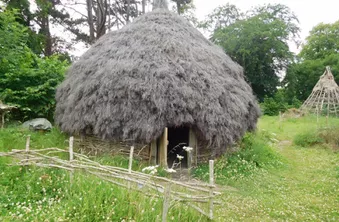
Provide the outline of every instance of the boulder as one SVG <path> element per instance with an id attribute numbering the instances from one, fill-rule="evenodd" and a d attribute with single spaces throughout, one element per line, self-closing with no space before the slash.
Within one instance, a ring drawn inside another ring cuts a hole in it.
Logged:
<path id="1" fill-rule="evenodd" d="M 22 126 L 31 130 L 43 130 L 47 131 L 52 129 L 52 125 L 47 119 L 43 118 L 37 118 L 35 119 L 34 119 L 24 122 Z"/>

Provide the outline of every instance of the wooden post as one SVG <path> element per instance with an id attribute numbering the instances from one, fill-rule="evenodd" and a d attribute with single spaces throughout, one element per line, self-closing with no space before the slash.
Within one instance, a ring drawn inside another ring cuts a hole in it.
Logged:
<path id="1" fill-rule="evenodd" d="M 213 191 L 213 187 L 212 187 L 214 184 L 214 160 L 209 160 L 209 181 L 211 186 L 210 187 L 210 195 L 209 193 L 210 197 L 209 210 L 209 216 L 212 221 L 213 219 L 213 194 L 214 196 Z"/>
<path id="2" fill-rule="evenodd" d="M 317 127 L 319 127 L 319 109 L 317 104 L 316 108 L 317 122 Z"/>
<path id="3" fill-rule="evenodd" d="M 160 166 L 161 166 L 165 168 L 169 167 L 168 166 L 167 161 L 167 154 L 168 138 L 168 129 L 167 126 L 164 130 L 164 131 L 160 140 L 159 155 L 160 162 Z"/>
<path id="4" fill-rule="evenodd" d="M 72 135 L 69 139 L 69 159 L 71 162 L 74 158 L 73 150 L 74 138 Z"/>
<path id="5" fill-rule="evenodd" d="M 157 163 L 157 141 L 156 139 L 152 141 L 150 146 L 149 165 L 156 165 Z"/>
<path id="6" fill-rule="evenodd" d="M 329 125 L 328 120 L 329 116 L 327 114 L 326 119 L 326 126 L 328 129 Z"/>
<path id="7" fill-rule="evenodd" d="M 28 157 L 28 155 L 30 147 L 30 135 L 28 135 L 26 139 L 26 144 L 25 149 L 27 156 L 26 155 L 27 163 L 28 164 L 29 155 Z"/>
<path id="8" fill-rule="evenodd" d="M 189 162 L 188 163 L 188 167 L 196 166 L 197 164 L 197 156 L 198 152 L 197 147 L 197 138 L 195 133 L 192 128 L 190 128 L 189 133 L 189 147 L 193 148 L 193 149 L 190 154 L 190 158 L 188 158 Z"/>
<path id="9" fill-rule="evenodd" d="M 170 204 L 171 185 L 171 183 L 168 183 L 168 184 L 165 189 L 163 205 L 162 218 L 162 222 L 166 222 L 167 221 L 167 217 L 168 211 Z"/>
<path id="10" fill-rule="evenodd" d="M 128 173 L 131 174 L 132 170 L 133 155 L 134 150 L 134 146 L 131 146 L 130 150 L 129 161 L 128 169 Z M 128 181 L 128 189 L 130 189 L 130 181 Z"/>
<path id="11" fill-rule="evenodd" d="M 28 135 L 26 139 L 26 143 L 25 150 L 27 152 L 29 152 L 30 144 L 30 135 Z"/>
<path id="12" fill-rule="evenodd" d="M 4 127 L 5 121 L 5 112 L 1 112 L 1 129 L 5 128 Z"/>
<path id="13" fill-rule="evenodd" d="M 73 150 L 73 146 L 74 138 L 72 135 L 69 139 L 69 161 L 72 162 L 74 158 Z M 70 184 L 74 183 L 73 182 L 73 172 L 70 172 Z"/>

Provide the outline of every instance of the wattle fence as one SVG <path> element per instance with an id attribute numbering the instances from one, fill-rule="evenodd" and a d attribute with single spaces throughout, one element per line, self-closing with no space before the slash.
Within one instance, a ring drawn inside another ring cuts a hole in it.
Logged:
<path id="1" fill-rule="evenodd" d="M 57 148 L 50 148 L 30 150 L 30 138 L 27 136 L 26 146 L 25 150 L 13 150 L 9 152 L 0 152 L 0 157 L 12 157 L 18 161 L 13 164 L 23 166 L 28 166 L 33 165 L 38 167 L 53 168 L 58 168 L 70 172 L 70 179 L 72 184 L 73 171 L 82 171 L 91 174 L 111 183 L 129 190 L 133 190 L 147 196 L 150 196 L 162 199 L 163 203 L 162 217 L 162 221 L 166 221 L 169 208 L 172 202 L 181 202 L 209 218 L 213 220 L 214 205 L 219 203 L 215 199 L 220 193 L 215 191 L 214 176 L 214 168 L 213 170 L 214 161 L 210 160 L 209 164 L 210 170 L 209 169 L 210 179 L 209 183 L 197 182 L 186 182 L 169 179 L 164 177 L 160 177 L 136 171 L 132 171 L 133 152 L 134 148 L 132 146 L 130 152 L 129 165 L 128 169 L 100 164 L 100 163 L 91 160 L 86 156 L 73 151 L 73 136 L 69 140 L 69 150 Z M 67 156 L 67 159 L 63 159 L 59 156 Z"/>

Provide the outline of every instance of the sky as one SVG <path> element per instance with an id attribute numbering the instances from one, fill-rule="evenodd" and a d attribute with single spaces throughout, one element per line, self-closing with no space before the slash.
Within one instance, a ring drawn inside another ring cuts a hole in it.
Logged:
<path id="1" fill-rule="evenodd" d="M 246 11 L 254 6 L 262 5 L 272 3 L 270 4 L 275 4 L 279 3 L 288 6 L 295 14 L 299 19 L 301 31 L 300 37 L 303 42 L 308 35 L 310 30 L 315 26 L 320 23 L 332 23 L 339 20 L 339 15 L 338 11 L 339 7 L 339 0 L 193 0 L 196 7 L 196 15 L 199 20 L 203 19 L 217 7 L 224 4 L 228 3 L 236 5 L 241 11 Z M 299 52 L 300 48 L 298 49 L 295 44 L 290 43 L 290 49 L 295 53 Z"/>
<path id="2" fill-rule="evenodd" d="M 289 7 L 295 14 L 298 18 L 300 23 L 299 24 L 301 29 L 300 38 L 301 41 L 304 42 L 310 31 L 313 27 L 322 22 L 325 23 L 332 23 L 339 20 L 339 15 L 338 11 L 339 7 L 339 0 L 193 0 L 194 4 L 196 8 L 195 12 L 196 16 L 200 21 L 205 19 L 207 15 L 213 11 L 217 7 L 228 3 L 236 5 L 242 12 L 244 12 L 251 8 L 255 6 L 267 4 L 279 4 L 277 3 L 283 4 Z M 298 53 L 300 50 L 292 41 L 289 45 L 292 52 Z M 84 49 L 80 50 L 78 46 L 74 56 L 80 56 L 86 49 L 81 46 Z M 32 3 L 34 3 L 34 0 L 28 0 Z M 150 5 L 148 10 L 152 10 Z M 209 36 L 205 34 L 206 38 Z"/>

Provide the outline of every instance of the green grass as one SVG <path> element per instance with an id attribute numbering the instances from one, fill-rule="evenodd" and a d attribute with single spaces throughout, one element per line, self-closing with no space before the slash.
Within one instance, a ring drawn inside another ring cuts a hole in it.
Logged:
<path id="1" fill-rule="evenodd" d="M 26 129 L 21 128 L 17 127 L 10 127 L 0 131 L 0 151 L 9 151 L 13 149 L 25 149 L 26 139 L 29 134 L 30 136 L 30 149 L 38 149 L 43 148 L 54 147 L 63 148 L 68 147 L 68 138 L 57 129 L 53 129 L 49 132 L 33 132 Z"/>
<path id="2" fill-rule="evenodd" d="M 101 180 L 96 177 L 78 173 L 74 175 L 72 184 L 69 180 L 69 175 L 66 171 L 51 169 L 46 169 L 13 167 L 10 169 L 5 169 L 4 173 L 0 176 L 0 221 L 124 221 L 158 221 L 161 215 L 162 205 L 162 201 L 157 198 L 147 197 L 137 192 L 131 192 Z M 202 216 L 182 205 L 177 205 L 170 210 L 168 216 L 174 220 L 181 221 L 200 221 L 204 219 Z"/>
<path id="3" fill-rule="evenodd" d="M 250 135 L 250 140 L 244 139 L 240 145 L 240 151 L 226 155 L 216 161 L 216 182 L 220 185 L 219 189 L 224 190 L 221 199 L 223 203 L 222 207 L 217 208 L 217 217 L 219 221 L 339 221 L 339 153 L 326 142 L 330 137 L 332 141 L 337 141 L 339 134 L 333 133 L 332 129 L 339 125 L 339 119 L 329 119 L 327 124 L 326 118 L 320 118 L 318 124 L 316 117 L 307 117 L 285 120 L 280 123 L 278 117 L 269 117 L 265 116 L 260 119 L 258 133 Z M 294 143 L 294 139 L 302 136 L 312 131 L 327 144 L 317 143 L 307 144 L 303 147 Z M 206 165 L 198 167 L 198 176 L 203 178 L 208 169 Z M 253 164 L 253 159 L 248 154 L 260 154 L 261 158 L 256 160 L 257 164 Z M 320 134 L 326 130 L 325 136 Z"/>
<path id="4" fill-rule="evenodd" d="M 332 119 L 320 118 L 318 122 L 316 117 L 305 117 L 298 119 L 289 119 L 279 122 L 279 118 L 263 116 L 259 121 L 257 133 L 247 134 L 240 144 L 238 152 L 225 154 L 222 158 L 216 160 L 215 169 L 217 188 L 222 194 L 219 198 L 222 204 L 215 206 L 215 215 L 216 221 L 339 221 L 339 171 L 338 134 L 339 119 Z M 61 170 L 49 169 L 10 167 L 6 165 L 12 160 L 0 157 L 0 221 L 55 221 L 59 220 L 68 221 L 159 221 L 162 205 L 161 200 L 155 200 L 134 192 L 130 192 L 103 181 L 95 177 L 79 173 L 75 174 L 74 182 L 70 185 L 68 173 Z M 10 128 L 0 132 L 0 151 L 7 151 L 13 148 L 20 149 L 25 148 L 25 136 L 31 133 L 32 147 L 38 148 L 49 147 L 66 147 L 68 143 L 67 137 L 56 130 L 49 133 L 34 133 L 20 130 L 16 128 Z M 207 221 L 207 219 L 184 205 L 176 205 L 169 210 L 169 221 Z M 95 160 L 105 164 L 127 167 L 127 158 L 106 156 L 95 157 Z M 207 180 L 208 165 L 201 165 L 194 171 L 197 177 Z M 139 170 L 146 164 L 142 162 L 135 162 L 133 169 Z"/>
<path id="5" fill-rule="evenodd" d="M 84 174 L 80 172 L 76 173 L 71 184 L 69 180 L 69 173 L 63 170 L 57 169 L 47 169 L 32 167 L 8 166 L 13 160 L 9 158 L 0 157 L 0 221 L 146 221 L 144 222 L 161 220 L 162 207 L 162 200 L 157 198 L 147 197 L 140 193 L 132 191 L 128 191 L 125 189 L 104 181 L 94 176 Z M 11 127 L 0 131 L 0 152 L 10 151 L 12 149 L 24 149 L 27 135 L 31 135 L 31 149 L 38 149 L 50 147 L 66 148 L 68 144 L 68 137 L 56 129 L 49 132 L 34 132 L 28 131 L 15 127 Z M 206 217 L 201 215 L 185 205 L 176 203 L 172 205 L 168 214 L 168 219 L 175 221 L 205 221 Z M 103 164 L 127 168 L 128 164 L 128 158 L 121 156 L 113 156 L 104 155 L 93 158 L 94 160 Z M 141 170 L 147 164 L 136 160 L 133 163 L 133 170 Z"/>

